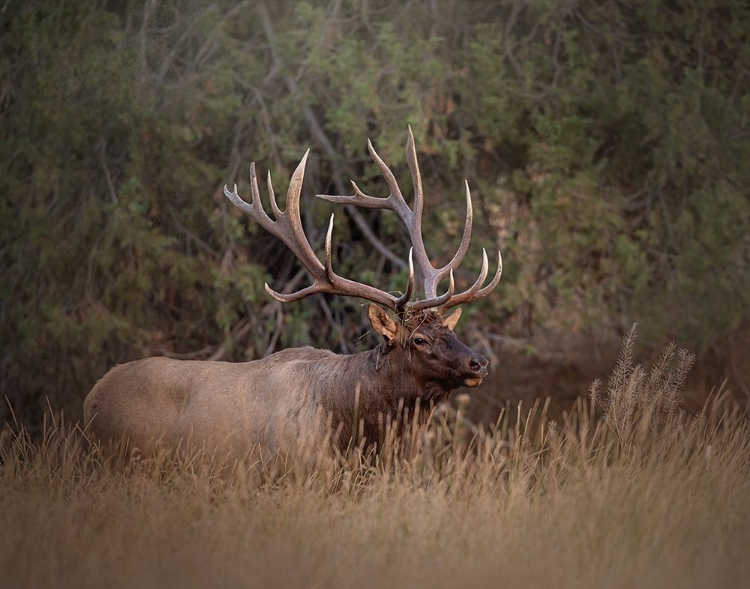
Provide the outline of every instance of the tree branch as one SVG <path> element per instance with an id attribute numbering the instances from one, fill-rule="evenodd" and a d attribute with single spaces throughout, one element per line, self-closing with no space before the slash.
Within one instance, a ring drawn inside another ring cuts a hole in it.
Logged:
<path id="1" fill-rule="evenodd" d="M 332 143 L 328 137 L 309 106 L 302 101 L 296 80 L 291 75 L 285 75 L 284 79 L 290 93 L 298 102 L 309 127 L 311 134 L 321 146 L 326 154 L 331 160 L 336 188 L 340 194 L 345 194 L 346 190 L 341 173 L 340 159 Z M 377 238 L 360 212 L 354 207 L 348 206 L 344 208 L 365 237 L 381 255 L 385 257 L 398 268 L 406 268 L 407 264 L 400 258 L 392 252 Z M 272 55 L 272 60 L 279 65 L 280 60 L 273 46 L 273 29 L 265 3 L 259 3 L 257 9 Z"/>

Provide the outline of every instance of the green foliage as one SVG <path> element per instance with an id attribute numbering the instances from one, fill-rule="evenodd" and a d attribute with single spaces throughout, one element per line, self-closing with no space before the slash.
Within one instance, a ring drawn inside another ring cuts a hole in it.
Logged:
<path id="1" fill-rule="evenodd" d="M 411 184 L 403 155 L 406 125 L 414 128 L 427 196 L 424 225 L 427 247 L 438 262 L 447 260 L 461 237 L 463 178 L 472 186 L 477 214 L 474 243 L 458 279 L 460 288 L 473 282 L 482 246 L 494 243 L 503 250 L 506 272 L 498 294 L 475 308 L 496 322 L 524 314 L 522 337 L 541 324 L 565 331 L 601 323 L 625 329 L 636 318 L 653 331 L 699 349 L 722 345 L 750 314 L 748 256 L 750 131 L 749 44 L 750 10 L 745 3 L 606 3 L 372 1 L 213 3 L 144 1 L 111 6 L 95 2 L 12 3 L 0 15 L 0 216 L 2 393 L 33 422 L 48 395 L 55 406 L 76 408 L 94 380 L 112 364 L 155 353 L 213 355 L 241 361 L 289 344 L 351 345 L 368 329 L 357 301 L 313 300 L 280 308 L 263 291 L 264 281 L 282 289 L 299 271 L 287 250 L 227 204 L 220 187 L 237 181 L 241 194 L 248 195 L 246 165 L 257 160 L 261 179 L 272 169 L 281 202 L 292 171 L 307 147 L 313 148 L 304 187 L 303 215 L 315 248 L 321 249 L 326 218 L 336 208 L 309 195 L 347 190 L 350 177 L 371 194 L 385 195 L 384 181 L 365 148 L 369 136 L 406 190 Z M 340 273 L 395 291 L 403 289 L 405 272 L 380 256 L 349 215 L 336 210 L 336 266 Z M 403 259 L 409 246 L 396 216 L 381 211 L 361 211 L 377 238 Z"/>

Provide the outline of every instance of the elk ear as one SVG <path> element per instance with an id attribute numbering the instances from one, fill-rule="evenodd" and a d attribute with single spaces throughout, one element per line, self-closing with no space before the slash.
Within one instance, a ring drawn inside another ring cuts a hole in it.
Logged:
<path id="1" fill-rule="evenodd" d="M 385 337 L 388 341 L 392 341 L 396 336 L 398 329 L 398 325 L 387 313 L 387 312 L 377 305 L 373 303 L 369 305 L 368 312 L 368 316 L 372 326 L 375 330 L 378 333 Z"/>
<path id="2" fill-rule="evenodd" d="M 449 330 L 453 331 L 457 323 L 460 318 L 462 311 L 460 307 L 453 312 L 447 316 L 443 318 L 443 325 L 449 329 Z"/>

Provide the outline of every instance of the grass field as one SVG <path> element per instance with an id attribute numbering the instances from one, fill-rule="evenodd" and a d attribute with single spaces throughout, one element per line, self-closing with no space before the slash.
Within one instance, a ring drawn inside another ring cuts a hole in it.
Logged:
<path id="1" fill-rule="evenodd" d="M 23 433 L 6 431 L 0 445 L 0 584 L 3 588 L 88 587 L 553 587 L 557 588 L 680 587 L 750 587 L 750 433 L 743 410 L 733 406 L 722 391 L 714 393 L 700 416 L 683 415 L 675 401 L 692 359 L 684 352 L 668 347 L 661 362 L 648 371 L 632 364 L 632 333 L 607 386 L 597 387 L 558 424 L 546 420 L 543 407 L 504 416 L 494 427 L 474 429 L 456 412 L 435 417 L 430 428 L 390 441 L 377 457 L 351 451 L 342 455 L 322 454 L 315 463 L 237 463 L 223 468 L 198 460 L 133 461 L 121 469 L 105 465 L 96 448 L 89 449 L 80 430 L 50 422 L 44 440 L 32 444 Z"/>

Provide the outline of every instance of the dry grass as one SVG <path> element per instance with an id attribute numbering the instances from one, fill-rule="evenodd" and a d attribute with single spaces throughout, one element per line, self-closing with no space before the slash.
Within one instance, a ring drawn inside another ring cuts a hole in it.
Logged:
<path id="1" fill-rule="evenodd" d="M 548 422 L 539 406 L 519 420 L 502 419 L 491 431 L 473 430 L 458 414 L 442 413 L 429 430 L 394 440 L 377 456 L 353 452 L 317 460 L 314 465 L 294 463 L 236 464 L 222 469 L 199 461 L 163 459 L 155 463 L 131 462 L 122 470 L 103 465 L 97 449 L 87 449 L 80 431 L 51 423 L 41 444 L 33 444 L 21 433 L 0 439 L 0 568 L 3 587 L 456 587 L 746 587 L 750 585 L 750 431 L 743 415 L 719 391 L 699 417 L 682 416 L 674 401 L 692 358 L 669 347 L 663 360 L 649 372 L 631 362 L 632 333 L 604 394 L 595 383 L 589 402 L 580 402 L 561 425 Z"/>

